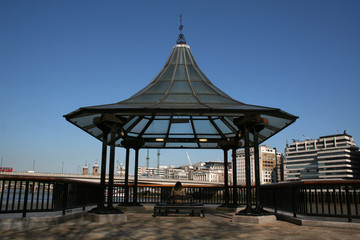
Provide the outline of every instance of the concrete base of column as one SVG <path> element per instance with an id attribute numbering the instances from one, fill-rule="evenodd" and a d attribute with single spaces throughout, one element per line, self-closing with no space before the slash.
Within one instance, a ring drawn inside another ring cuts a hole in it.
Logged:
<path id="1" fill-rule="evenodd" d="M 237 223 L 256 224 L 262 224 L 267 223 L 276 222 L 276 216 L 274 215 L 260 216 L 256 216 L 238 215 L 233 215 L 232 220 L 232 222 Z"/>
<path id="2" fill-rule="evenodd" d="M 127 222 L 127 215 L 125 214 L 107 214 L 89 213 L 89 212 L 85 214 L 84 219 L 93 222 L 105 223 L 110 222 Z"/>

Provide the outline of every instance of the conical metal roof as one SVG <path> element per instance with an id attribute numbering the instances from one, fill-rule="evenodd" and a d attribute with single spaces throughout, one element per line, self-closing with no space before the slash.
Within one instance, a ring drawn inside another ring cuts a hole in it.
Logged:
<path id="1" fill-rule="evenodd" d="M 241 117 L 255 115 L 268 120 L 269 124 L 260 132 L 258 141 L 261 143 L 295 121 L 297 117 L 282 111 L 279 109 L 245 104 L 233 99 L 215 86 L 211 82 L 199 68 L 191 52 L 189 45 L 183 43 L 175 45 L 164 67 L 154 79 L 144 88 L 126 100 L 111 104 L 81 108 L 65 116 L 67 120 L 102 141 L 102 131 L 93 120 L 106 114 L 111 116 L 112 121 L 122 127 L 116 132 L 116 146 L 122 146 L 122 139 L 129 138 L 142 139 L 145 143 L 144 148 L 219 148 L 218 142 L 222 139 L 233 138 L 238 135 L 240 130 L 234 123 L 234 119 Z M 250 135 L 250 139 L 252 142 L 254 136 Z"/>

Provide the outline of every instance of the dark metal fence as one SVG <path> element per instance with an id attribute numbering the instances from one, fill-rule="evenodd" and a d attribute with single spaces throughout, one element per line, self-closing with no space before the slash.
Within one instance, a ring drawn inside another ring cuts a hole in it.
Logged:
<path id="1" fill-rule="evenodd" d="M 347 218 L 350 223 L 353 218 L 359 218 L 360 186 L 360 180 L 347 180 L 345 181 L 320 181 L 289 183 L 272 184 L 268 185 L 262 185 L 261 198 L 263 206 L 275 209 L 275 211 L 282 210 L 293 213 L 294 218 L 299 214 L 311 216 L 338 217 L 342 217 Z"/>
<path id="2" fill-rule="evenodd" d="M 221 204 L 225 203 L 224 196 L 224 187 L 210 186 L 184 186 L 185 193 L 190 198 L 184 202 L 200 202 L 204 204 Z M 164 202 L 168 201 L 173 185 L 169 186 L 150 185 L 146 185 L 140 186 L 138 186 L 137 202 L 142 203 L 155 203 Z M 124 201 L 125 191 L 123 184 L 115 184 L 114 188 L 113 203 L 121 203 Z M 237 188 L 238 196 L 238 204 L 245 204 L 246 198 L 246 191 L 244 186 L 242 186 Z M 134 201 L 133 200 L 134 190 L 130 184 L 129 193 L 130 202 Z M 233 188 L 230 188 L 229 203 L 232 203 Z M 253 197 L 253 201 L 255 204 L 255 200 Z"/>
<path id="3" fill-rule="evenodd" d="M 290 212 L 291 212 L 295 218 L 297 214 L 313 216 L 340 217 L 346 217 L 350 222 L 354 218 L 360 218 L 359 212 L 360 204 L 360 180 L 348 180 L 346 181 L 322 181 L 270 184 L 261 186 L 261 194 L 260 198 L 264 207 Z M 22 213 L 25 218 L 27 212 L 33 212 L 56 211 L 62 210 L 64 215 L 67 209 L 96 205 L 100 201 L 101 191 L 99 183 L 92 183 L 58 178 L 28 177 L 11 176 L 3 175 L 0 179 L 0 213 Z M 186 201 L 199 202 L 205 204 L 221 204 L 225 203 L 224 188 L 217 186 L 194 186 L 184 186 L 186 194 L 191 197 Z M 137 192 L 137 203 L 158 203 L 168 201 L 172 186 L 146 185 L 138 185 Z M 123 184 L 114 184 L 113 203 L 124 203 L 125 188 Z M 237 188 L 238 196 L 238 205 L 246 205 L 246 189 L 244 185 Z M 133 186 L 129 186 L 129 202 L 134 202 Z M 233 188 L 230 187 L 229 204 L 233 203 Z M 255 190 L 252 186 L 252 204 L 255 205 Z"/>
<path id="4" fill-rule="evenodd" d="M 58 211 L 62 210 L 64 215 L 67 209 L 82 207 L 98 203 L 99 197 L 99 185 L 85 182 L 80 182 L 63 179 L 38 177 L 0 176 L 0 213 L 22 213 L 24 218 L 28 212 L 35 212 Z"/>

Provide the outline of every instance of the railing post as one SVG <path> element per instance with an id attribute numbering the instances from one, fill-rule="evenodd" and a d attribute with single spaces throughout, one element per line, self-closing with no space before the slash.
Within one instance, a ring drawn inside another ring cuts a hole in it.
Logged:
<path id="1" fill-rule="evenodd" d="M 63 196 L 62 206 L 63 210 L 62 215 L 65 215 L 67 206 L 68 190 L 68 183 L 64 183 Z"/>
<path id="2" fill-rule="evenodd" d="M 276 195 L 276 190 L 275 189 L 277 188 L 273 188 L 273 194 L 274 208 L 274 212 L 277 213 L 277 207 L 276 204 L 277 206 Z"/>
<path id="3" fill-rule="evenodd" d="M 350 195 L 349 191 L 349 187 L 347 184 L 345 187 L 346 192 L 347 208 L 348 222 L 352 222 L 351 209 Z"/>
<path id="4" fill-rule="evenodd" d="M 296 218 L 296 207 L 297 205 L 295 201 L 296 201 L 296 196 L 295 198 L 296 190 L 295 192 L 296 187 L 292 187 L 291 190 L 292 188 L 292 203 L 293 217 Z"/>
<path id="5" fill-rule="evenodd" d="M 22 216 L 25 217 L 26 217 L 27 209 L 28 196 L 29 186 L 29 180 L 26 180 L 26 184 L 24 198 L 23 208 L 23 212 Z"/>

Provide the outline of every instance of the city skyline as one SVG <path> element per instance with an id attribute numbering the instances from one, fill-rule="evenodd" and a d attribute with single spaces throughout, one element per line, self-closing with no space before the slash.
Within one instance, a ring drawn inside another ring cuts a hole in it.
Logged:
<path id="1" fill-rule="evenodd" d="M 80 107 L 112 103 L 127 99 L 148 84 L 162 68 L 176 42 L 179 24 L 179 13 L 183 15 L 184 35 L 200 67 L 213 84 L 236 100 L 249 104 L 278 108 L 300 117 L 295 123 L 263 143 L 283 152 L 287 140 L 318 137 L 347 131 L 358 145 L 360 140 L 359 113 L 356 112 L 357 92 L 359 88 L 360 64 L 360 19 L 359 15 L 360 5 L 359 1 L 228 1 L 224 2 L 208 1 L 186 1 L 182 4 L 160 1 L 155 2 L 137 1 L 131 3 L 86 1 L 71 1 L 53 2 L 43 1 L 29 2 L 25 1 L 11 2 L 0 2 L 0 25 L 3 35 L 0 41 L 0 108 L 2 112 L 0 120 L 0 156 L 3 166 L 13 167 L 15 171 L 33 170 L 43 172 L 75 172 L 86 163 L 92 164 L 101 160 L 101 143 L 66 121 L 63 115 Z M 223 160 L 223 150 L 162 150 L 160 165 L 181 165 L 187 163 L 186 151 L 194 162 Z M 125 149 L 117 149 L 116 159 L 124 163 Z M 146 150 L 141 150 L 139 166 L 146 166 Z M 152 161 L 157 162 L 156 150 L 150 150 Z"/>

